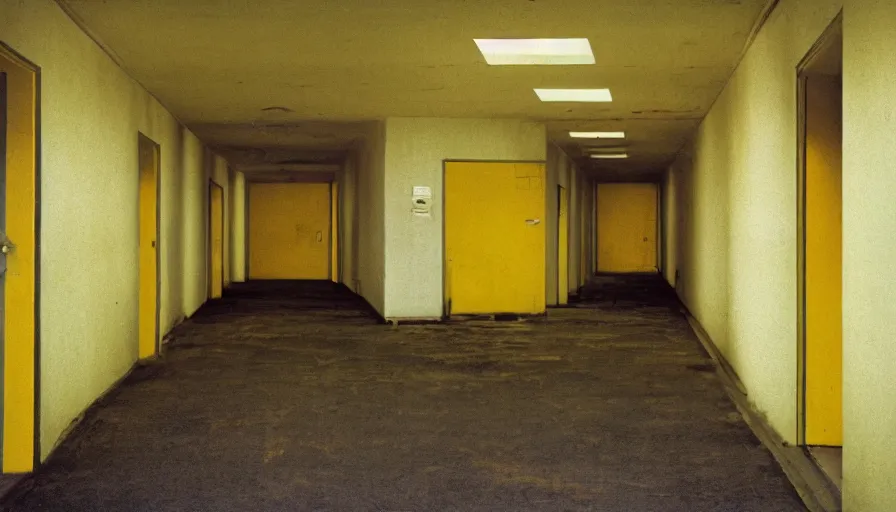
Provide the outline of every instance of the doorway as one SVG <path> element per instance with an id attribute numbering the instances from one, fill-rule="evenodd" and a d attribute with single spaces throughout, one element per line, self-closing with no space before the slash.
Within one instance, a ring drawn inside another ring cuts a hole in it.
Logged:
<path id="1" fill-rule="evenodd" d="M 330 280 L 331 255 L 331 183 L 313 183 L 251 183 L 249 187 L 249 279 Z"/>
<path id="2" fill-rule="evenodd" d="M 331 210 L 330 249 L 330 280 L 337 283 L 341 281 L 339 265 L 340 259 L 339 235 L 340 231 L 339 218 L 339 183 L 335 181 L 331 183 L 331 197 L 330 206 Z"/>
<path id="3" fill-rule="evenodd" d="M 566 188 L 558 185 L 558 245 L 557 249 L 558 259 L 557 265 L 558 271 L 557 305 L 564 305 L 568 303 L 569 293 L 569 264 L 569 216 L 568 209 L 569 197 Z"/>
<path id="4" fill-rule="evenodd" d="M 37 412 L 39 363 L 37 333 L 39 247 L 38 243 L 39 221 L 37 205 L 39 193 L 38 150 L 38 69 L 0 44 L 0 185 L 0 442 L 0 457 L 3 473 L 26 473 L 34 470 L 38 455 L 38 417 Z"/>
<path id="5" fill-rule="evenodd" d="M 215 299 L 223 297 L 224 279 L 224 195 L 223 188 L 213 181 L 209 183 L 209 249 L 208 253 L 209 257 L 208 265 L 209 273 L 209 299 Z"/>
<path id="6" fill-rule="evenodd" d="M 138 328 L 138 358 L 143 359 L 153 357 L 158 354 L 159 332 L 159 308 L 160 270 L 158 254 L 159 228 L 159 181 L 160 149 L 158 144 L 142 134 L 138 134 L 138 223 L 139 227 L 138 240 L 139 265 Z"/>
<path id="7" fill-rule="evenodd" d="M 657 245 L 657 233 L 658 187 L 652 183 L 601 183 L 596 186 L 597 246 L 597 272 L 618 273 L 658 272 Z"/>
<path id="8" fill-rule="evenodd" d="M 800 310 L 801 396 L 800 436 L 811 455 L 837 487 L 841 484 L 843 420 L 842 403 L 842 33 L 839 17 L 816 44 L 798 68 L 799 126 L 799 245 Z"/>
<path id="9" fill-rule="evenodd" d="M 540 163 L 445 161 L 443 174 L 444 194 L 444 307 L 446 316 L 484 314 L 539 314 L 545 312 L 545 249 L 546 245 L 543 218 L 545 211 L 545 165 Z"/>

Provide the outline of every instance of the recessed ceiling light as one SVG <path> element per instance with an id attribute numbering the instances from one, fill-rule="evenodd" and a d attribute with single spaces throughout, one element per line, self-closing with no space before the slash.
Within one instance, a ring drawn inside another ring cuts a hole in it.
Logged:
<path id="1" fill-rule="evenodd" d="M 628 158 L 628 153 L 598 153 L 596 154 L 591 154 L 590 157 L 594 159 L 623 159 Z"/>
<path id="2" fill-rule="evenodd" d="M 609 89 L 533 89 L 541 101 L 546 102 L 612 102 L 612 97 Z"/>
<path id="3" fill-rule="evenodd" d="M 473 39 L 480 51 L 489 65 L 561 65 L 594 64 L 595 60 L 588 39 L 582 38 L 570 39 Z"/>
<path id="4" fill-rule="evenodd" d="M 582 138 L 591 139 L 595 138 L 608 139 L 621 139 L 625 138 L 625 132 L 620 131 L 618 132 L 569 132 L 569 136 L 572 138 Z"/>

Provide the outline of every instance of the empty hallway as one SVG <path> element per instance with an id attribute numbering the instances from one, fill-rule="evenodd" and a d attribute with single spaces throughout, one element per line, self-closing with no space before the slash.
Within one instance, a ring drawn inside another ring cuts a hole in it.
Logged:
<path id="1" fill-rule="evenodd" d="M 20 510 L 221 508 L 300 509 L 506 509 L 785 510 L 804 506 L 812 512 L 896 512 L 896 339 L 896 289 L 891 264 L 896 257 L 896 66 L 896 2 L 889 0 L 388 0 L 0 0 L 0 499 L 12 488 Z"/>
<path id="2" fill-rule="evenodd" d="M 177 329 L 161 360 L 140 368 L 92 410 L 35 477 L 32 489 L 12 504 L 12 511 L 185 510 L 747 510 L 802 511 L 800 500 L 769 452 L 756 439 L 733 407 L 667 285 L 656 277 L 630 279 L 599 278 L 573 307 L 552 310 L 546 318 L 520 322 L 479 321 L 393 327 L 379 324 L 356 299 L 329 283 L 280 283 L 238 285 Z"/>

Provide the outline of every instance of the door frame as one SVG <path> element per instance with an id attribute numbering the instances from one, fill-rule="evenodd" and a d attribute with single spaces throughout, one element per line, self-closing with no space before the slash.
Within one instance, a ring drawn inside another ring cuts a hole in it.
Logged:
<path id="1" fill-rule="evenodd" d="M 139 130 L 137 134 L 138 150 L 138 185 L 137 189 L 138 197 L 138 325 L 138 359 L 144 359 L 158 356 L 160 352 L 161 337 L 160 328 L 161 293 L 161 217 L 161 149 L 159 144 Z M 145 144 L 152 148 L 154 163 L 155 185 L 155 270 L 154 331 L 154 353 L 147 356 L 140 357 L 139 334 L 139 316 L 140 312 L 139 297 L 142 285 L 139 276 L 139 266 L 140 206 L 140 193 L 139 176 L 142 170 L 139 158 L 140 144 Z"/>
<path id="2" fill-rule="evenodd" d="M 662 193 L 661 189 L 662 183 L 660 182 L 648 180 L 640 181 L 609 181 L 595 182 L 593 189 L 594 198 L 593 203 L 593 229 L 594 273 L 615 274 L 626 274 L 630 272 L 621 272 L 600 271 L 599 252 L 600 245 L 599 212 L 599 187 L 603 185 L 649 185 L 653 186 L 656 194 L 655 203 L 655 256 L 654 261 L 655 271 L 631 272 L 635 274 L 649 275 L 662 274 L 660 249 L 661 251 L 662 243 L 660 239 L 662 235 L 661 224 L 662 204 L 661 206 Z"/>
<path id="3" fill-rule="evenodd" d="M 831 41 L 835 37 L 842 37 L 843 10 L 841 10 L 826 28 L 795 68 L 797 117 L 796 149 L 797 203 L 796 219 L 797 245 L 797 368 L 796 425 L 797 431 L 796 435 L 797 445 L 806 446 L 807 385 L 806 372 L 807 357 L 806 334 L 806 305 L 807 301 L 806 288 L 806 200 L 806 170 L 807 104 L 807 78 L 805 73 L 819 54 Z"/>
<path id="4" fill-rule="evenodd" d="M 33 412 L 31 425 L 32 435 L 30 467 L 25 469 L 26 473 L 35 471 L 41 464 L 40 424 L 41 378 L 40 362 L 41 358 L 40 325 L 41 292 L 40 288 L 41 266 L 41 247 L 40 243 L 41 225 L 41 211 L 39 206 L 41 202 L 41 135 L 42 131 L 41 110 L 41 68 L 0 40 L 0 55 L 33 76 L 33 114 L 34 118 L 33 139 L 34 152 L 33 159 L 33 191 L 34 201 L 32 215 L 34 222 L 32 239 L 14 241 L 20 247 L 24 246 L 32 248 L 34 257 L 33 278 L 33 304 L 32 363 L 31 367 Z M 6 464 L 4 447 L 5 435 L 6 404 L 4 400 L 5 388 L 6 341 L 3 330 L 0 328 L 0 473 L 5 473 Z M 6 165 L 4 153 L 4 169 Z M 0 322 L 6 322 L 1 317 Z"/>
<path id="5" fill-rule="evenodd" d="M 446 244 L 446 189 L 445 185 L 447 164 L 452 163 L 494 163 L 517 164 L 540 164 L 545 165 L 545 173 L 547 177 L 547 160 L 507 160 L 485 159 L 455 159 L 449 158 L 442 160 L 442 166 L 440 180 L 441 194 L 440 198 L 441 206 L 441 270 L 442 276 L 441 280 L 442 312 L 442 320 L 446 320 L 450 318 L 451 310 L 450 297 L 447 296 L 447 282 L 446 259 L 447 255 Z M 547 243 L 545 243 L 545 260 L 547 263 Z M 545 197 L 545 207 L 547 207 L 547 197 Z M 549 188 L 545 186 L 546 194 Z"/>
<path id="6" fill-rule="evenodd" d="M 328 248 L 327 254 L 328 262 L 328 276 L 325 280 L 332 281 L 333 270 L 332 266 L 334 262 L 333 247 L 336 226 L 334 226 L 334 202 L 333 187 L 336 180 L 321 181 L 321 180 L 271 181 L 246 179 L 244 187 L 245 203 L 243 215 L 244 221 L 244 259 L 245 281 L 250 281 L 251 214 L 251 186 L 258 185 L 293 184 L 298 185 L 325 184 L 329 186 L 328 193 L 328 230 L 327 234 Z M 337 269 L 341 276 L 342 266 L 341 259 L 337 265 Z M 341 240 L 339 240 L 336 247 L 341 257 Z M 340 186 L 337 190 L 338 194 L 342 193 Z"/>
<path id="7" fill-rule="evenodd" d="M 212 245 L 214 238 L 212 228 L 212 217 L 213 213 L 212 196 L 214 190 L 220 190 L 221 194 L 221 213 L 220 217 L 221 223 L 221 272 L 220 279 L 222 294 L 223 294 L 225 279 L 225 271 L 224 266 L 225 256 L 224 252 L 226 245 L 224 242 L 224 236 L 226 228 L 225 222 L 226 218 L 225 198 L 224 187 L 219 184 L 212 179 L 209 179 L 208 192 L 208 224 L 207 222 L 208 234 L 207 240 L 208 246 L 207 254 L 208 276 L 207 291 L 211 300 L 212 296 L 212 276 L 211 272 L 213 267 L 212 263 L 213 255 Z"/>

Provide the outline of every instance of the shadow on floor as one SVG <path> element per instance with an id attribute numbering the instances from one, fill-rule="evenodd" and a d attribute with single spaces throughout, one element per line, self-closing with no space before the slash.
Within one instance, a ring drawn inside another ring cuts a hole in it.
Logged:
<path id="1" fill-rule="evenodd" d="M 180 510 L 492 510 L 786 511 L 803 509 L 798 497 L 769 452 L 756 439 L 733 407 L 667 285 L 655 276 L 599 276 L 585 289 L 575 307 L 551 310 L 547 317 L 525 322 L 473 322 L 401 327 L 381 326 L 356 297 L 327 283 L 253 283 L 235 287 L 221 300 L 210 303 L 177 329 L 161 361 L 138 370 L 97 405 L 36 475 L 32 490 L 12 504 L 19 511 Z"/>

